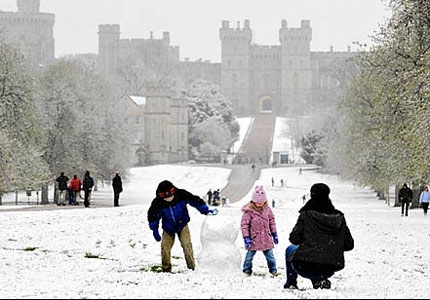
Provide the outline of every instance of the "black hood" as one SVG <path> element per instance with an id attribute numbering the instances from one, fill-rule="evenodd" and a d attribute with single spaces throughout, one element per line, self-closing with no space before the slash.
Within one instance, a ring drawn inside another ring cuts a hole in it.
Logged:
<path id="1" fill-rule="evenodd" d="M 333 232 L 333 233 L 337 232 L 341 229 L 343 224 L 344 216 L 342 212 L 335 210 L 336 211 L 332 214 L 327 214 L 314 211 L 310 210 L 312 211 L 308 211 L 304 212 L 307 216 L 315 222 L 312 223 L 317 224 L 317 225 L 322 231 L 327 232 Z"/>

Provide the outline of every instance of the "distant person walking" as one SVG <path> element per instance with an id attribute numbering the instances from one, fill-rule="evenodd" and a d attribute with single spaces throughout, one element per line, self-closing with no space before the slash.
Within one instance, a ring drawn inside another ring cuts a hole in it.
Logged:
<path id="1" fill-rule="evenodd" d="M 89 207 L 90 205 L 90 198 L 93 186 L 94 186 L 94 181 L 92 177 L 90 176 L 90 172 L 87 170 L 84 177 L 82 185 L 83 186 L 84 194 L 84 203 L 85 207 Z"/>
<path id="2" fill-rule="evenodd" d="M 404 216 L 404 214 L 407 218 L 408 214 L 409 206 L 412 201 L 413 197 L 413 193 L 411 189 L 408 187 L 406 183 L 404 183 L 403 187 L 399 190 L 399 194 L 398 192 L 400 202 L 402 207 L 401 210 L 401 216 Z M 406 210 L 405 212 L 405 208 L 406 206 Z"/>
<path id="3" fill-rule="evenodd" d="M 425 215 L 427 215 L 427 213 L 430 201 L 430 194 L 428 185 L 425 185 L 424 190 L 421 192 L 419 201 L 423 208 L 424 214 Z"/>
<path id="4" fill-rule="evenodd" d="M 65 200 L 66 202 L 66 197 L 69 179 L 68 177 L 64 175 L 64 172 L 61 172 L 59 177 L 55 180 L 58 184 L 58 189 L 59 193 L 58 198 L 58 204 L 56 205 L 60 206 L 60 205 L 64 206 L 66 205 Z"/>
<path id="5" fill-rule="evenodd" d="M 280 181 L 281 185 L 281 187 L 284 187 L 284 180 L 282 178 Z"/>
<path id="6" fill-rule="evenodd" d="M 255 164 L 252 164 L 251 169 L 252 167 L 252 171 L 254 174 L 255 170 Z"/>
<path id="7" fill-rule="evenodd" d="M 272 180 L 272 187 L 274 187 L 274 185 L 275 181 L 273 177 L 272 176 L 271 182 Z"/>
<path id="8" fill-rule="evenodd" d="M 118 172 L 117 171 L 115 176 L 112 180 L 112 185 L 114 192 L 114 207 L 119 207 L 119 197 L 121 192 L 123 191 L 122 180 Z"/>

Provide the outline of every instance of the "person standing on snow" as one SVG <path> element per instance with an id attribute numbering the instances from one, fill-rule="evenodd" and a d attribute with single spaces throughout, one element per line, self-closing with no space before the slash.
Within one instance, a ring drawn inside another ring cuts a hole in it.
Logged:
<path id="1" fill-rule="evenodd" d="M 73 193 L 73 203 L 76 204 L 78 203 L 78 198 L 80 194 L 81 188 L 82 183 L 80 178 L 76 175 L 74 175 L 72 180 L 70 181 L 69 186 L 70 191 Z"/>
<path id="2" fill-rule="evenodd" d="M 65 176 L 64 172 L 61 172 L 59 177 L 55 180 L 58 184 L 58 189 L 59 193 L 58 198 L 58 206 L 62 205 L 65 206 L 66 195 L 69 178 L 66 176 Z"/>
<path id="3" fill-rule="evenodd" d="M 427 215 L 427 213 L 430 201 L 430 194 L 428 185 L 425 185 L 424 190 L 421 192 L 419 202 L 422 206 L 423 207 L 424 215 Z"/>
<path id="4" fill-rule="evenodd" d="M 297 279 L 298 275 L 311 280 L 314 289 L 331 289 L 331 283 L 328 278 L 334 275 L 334 273 L 343 269 L 345 264 L 344 255 L 344 251 L 351 251 L 354 247 L 354 241 L 345 220 L 343 213 L 335 209 L 329 197 L 330 189 L 326 184 L 318 183 L 311 186 L 311 198 L 300 211 L 300 215 L 296 224 L 290 235 L 290 241 L 293 245 L 289 246 L 286 250 L 287 281 L 283 288 L 293 289 L 297 289 Z"/>
<path id="5" fill-rule="evenodd" d="M 177 189 L 170 181 L 164 180 L 158 186 L 156 192 L 156 197 L 152 202 L 147 215 L 150 228 L 153 232 L 154 239 L 158 242 L 161 242 L 162 272 L 172 272 L 171 255 L 171 250 L 174 244 L 175 239 L 175 235 L 178 235 L 184 254 L 188 269 L 195 270 L 195 262 L 191 240 L 190 233 L 188 226 L 190 219 L 187 207 L 188 204 L 196 208 L 201 213 L 205 215 L 215 215 L 219 211 L 209 209 L 208 205 L 200 197 L 193 195 L 187 191 L 182 189 Z M 160 219 L 162 222 L 163 233 L 161 238 L 158 230 Z"/>
<path id="6" fill-rule="evenodd" d="M 123 190 L 122 181 L 122 180 L 119 174 L 119 171 L 117 171 L 115 176 L 112 180 L 112 185 L 114 192 L 114 207 L 119 207 L 119 197 Z"/>
<path id="7" fill-rule="evenodd" d="M 406 183 L 404 183 L 403 187 L 400 189 L 398 194 L 401 205 L 402 206 L 401 211 L 401 216 L 404 216 L 404 214 L 407 218 L 408 214 L 409 206 L 412 201 L 413 197 L 413 193 L 411 189 L 408 187 Z M 405 205 L 406 207 L 406 213 L 405 210 Z"/>
<path id="8" fill-rule="evenodd" d="M 83 182 L 82 184 L 82 188 L 84 192 L 84 205 L 86 208 L 90 207 L 90 200 L 92 189 L 94 185 L 94 181 L 92 177 L 90 176 L 90 172 L 87 170 L 84 176 Z"/>
<path id="9" fill-rule="evenodd" d="M 242 235 L 244 239 L 245 247 L 248 251 L 243 266 L 243 274 L 248 277 L 252 274 L 252 261 L 257 251 L 262 251 L 266 258 L 269 271 L 273 277 L 280 275 L 277 271 L 276 262 L 273 252 L 274 244 L 279 244 L 274 214 L 268 204 L 265 192 L 263 186 L 257 186 L 253 192 L 252 201 L 250 202 L 242 208 L 243 214 L 241 222 Z"/>

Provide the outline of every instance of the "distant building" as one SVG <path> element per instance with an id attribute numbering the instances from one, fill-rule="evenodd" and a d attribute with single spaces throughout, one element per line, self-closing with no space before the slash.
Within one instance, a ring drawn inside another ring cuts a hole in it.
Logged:
<path id="1" fill-rule="evenodd" d="M 242 28 L 239 21 L 236 28 L 231 27 L 229 21 L 223 21 L 220 29 L 221 49 L 221 63 L 213 63 L 201 60 L 191 62 L 188 58 L 180 62 L 179 55 L 179 47 L 170 45 L 170 37 L 169 32 L 164 32 L 162 39 L 155 39 L 152 32 L 149 39 L 120 39 L 120 25 L 99 25 L 99 63 L 103 71 L 107 74 L 114 74 L 120 69 L 126 66 L 142 64 L 150 64 L 154 70 L 171 74 L 184 80 L 206 79 L 220 85 L 225 96 L 231 100 L 237 115 L 249 115 L 262 111 L 275 111 L 279 115 L 291 114 L 296 116 L 306 114 L 306 110 L 318 101 L 335 98 L 340 94 L 342 84 L 333 74 L 334 69 L 345 64 L 347 59 L 355 55 L 351 51 L 335 52 L 332 47 L 328 52 L 311 52 L 310 47 L 312 32 L 309 20 L 301 20 L 301 28 L 288 28 L 286 19 L 282 21 L 279 33 L 280 45 L 268 46 L 253 44 L 252 39 L 253 33 L 251 29 L 249 20 L 245 20 Z"/>
<path id="2" fill-rule="evenodd" d="M 12 45 L 21 51 L 21 52 L 31 63 L 39 65 L 47 65 L 53 63 L 55 59 L 55 44 L 53 31 L 55 20 L 54 14 L 48 13 L 41 13 L 39 10 L 40 4 L 40 0 L 17 0 L 18 12 L 6 12 L 0 11 L 0 40 Z"/>
<path id="3" fill-rule="evenodd" d="M 140 165 L 157 164 L 182 162 L 188 160 L 188 103 L 182 99 L 174 98 L 172 92 L 168 87 L 157 85 L 150 85 L 146 87 L 147 93 L 145 97 L 130 96 L 126 97 L 127 113 L 127 122 L 129 127 L 132 131 L 132 145 L 131 150 L 135 158 L 134 165 Z"/>

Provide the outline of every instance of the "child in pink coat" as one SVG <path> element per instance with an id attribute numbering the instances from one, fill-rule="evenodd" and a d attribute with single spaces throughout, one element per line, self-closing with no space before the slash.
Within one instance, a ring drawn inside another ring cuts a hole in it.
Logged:
<path id="1" fill-rule="evenodd" d="M 241 227 L 245 245 L 245 249 L 248 250 L 243 266 L 243 272 L 245 276 L 250 276 L 252 273 L 252 260 L 257 251 L 262 251 L 266 258 L 269 271 L 273 276 L 278 276 L 279 274 L 276 267 L 276 261 L 273 253 L 274 243 L 278 245 L 278 239 L 274 214 L 267 202 L 267 198 L 263 186 L 257 186 L 253 193 L 252 200 L 242 208 L 243 214 L 241 223 Z"/>

